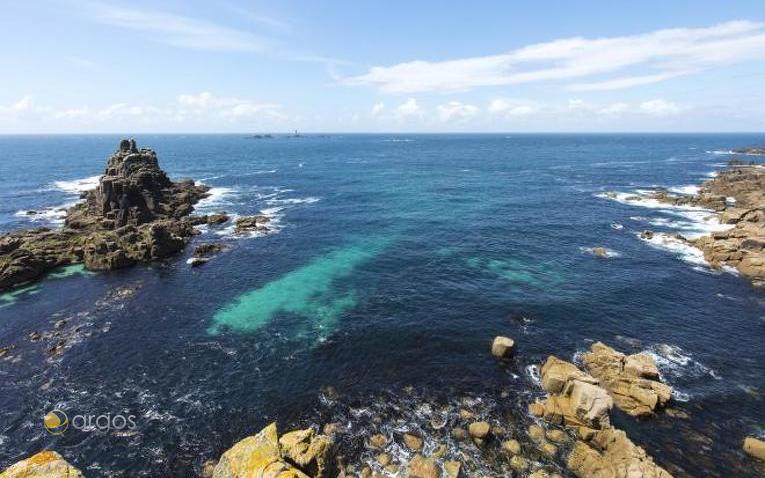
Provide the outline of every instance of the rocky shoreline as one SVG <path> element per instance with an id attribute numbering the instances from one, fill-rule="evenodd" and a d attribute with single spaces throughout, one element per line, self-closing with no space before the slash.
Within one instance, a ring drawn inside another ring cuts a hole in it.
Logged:
<path id="1" fill-rule="evenodd" d="M 761 287 L 765 286 L 765 166 L 760 164 L 731 161 L 727 169 L 722 171 L 715 177 L 703 183 L 696 194 L 690 195 L 675 194 L 664 190 L 655 191 L 642 197 L 675 206 L 693 206 L 711 210 L 716 214 L 720 223 L 731 227 L 694 239 L 689 239 L 677 233 L 676 239 L 700 249 L 703 253 L 705 260 L 714 268 L 731 267 L 750 280 L 756 286 Z M 643 239 L 653 239 L 654 231 L 648 230 L 640 234 Z"/>
<path id="2" fill-rule="evenodd" d="M 280 433 L 276 423 L 270 423 L 258 432 L 235 443 L 217 459 L 202 463 L 197 473 L 204 478 L 288 477 L 297 478 L 377 478 L 398 476 L 412 478 L 451 478 L 481 476 L 524 476 L 530 478 L 560 478 L 564 476 L 583 478 L 670 478 L 674 476 L 610 422 L 614 406 L 631 416 L 648 419 L 661 412 L 680 420 L 681 415 L 670 414 L 671 388 L 662 382 L 654 358 L 644 353 L 625 355 L 598 341 L 581 356 L 581 367 L 550 355 L 541 367 L 540 384 L 546 394 L 545 398 L 531 402 L 528 407 L 529 426 L 522 425 L 509 416 L 488 416 L 479 408 L 480 400 L 462 399 L 452 406 L 438 407 L 428 404 L 419 405 L 415 416 L 372 415 L 372 426 L 359 434 L 360 424 L 353 421 L 338 421 Z M 56 452 L 45 450 L 13 465 L 0 474 L 0 478 L 40 477 L 57 478 L 84 476 L 81 471 L 68 463 Z M 499 337 L 492 346 L 492 353 L 503 367 L 513 354 L 510 339 Z M 742 449 L 755 459 L 765 460 L 765 441 L 747 436 L 743 441 Z M 335 390 L 328 386 L 323 395 L 330 401 L 337 399 Z M 350 441 L 362 442 L 352 452 L 342 446 Z"/>
<path id="3" fill-rule="evenodd" d="M 118 149 L 110 158 L 96 188 L 82 194 L 81 201 L 67 211 L 64 226 L 60 229 L 39 228 L 16 231 L 0 235 L 0 293 L 40 279 L 58 267 L 82 263 L 86 269 L 96 271 L 113 270 L 164 259 L 182 250 L 197 231 L 194 227 L 202 224 L 219 225 L 231 220 L 225 213 L 203 216 L 192 215 L 196 203 L 207 196 L 210 188 L 196 183 L 192 180 L 171 181 L 159 165 L 156 153 L 148 148 L 138 149 L 135 140 L 125 139 L 120 142 Z M 241 217 L 236 222 L 236 233 L 267 232 L 269 219 L 265 216 Z M 204 255 L 208 256 L 221 248 L 207 249 Z"/>

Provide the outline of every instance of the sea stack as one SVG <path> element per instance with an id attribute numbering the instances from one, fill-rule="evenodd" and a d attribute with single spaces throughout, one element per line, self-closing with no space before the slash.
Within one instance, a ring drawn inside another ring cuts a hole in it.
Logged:
<path id="1" fill-rule="evenodd" d="M 44 228 L 16 231 L 0 236 L 0 292 L 39 279 L 54 268 L 67 264 L 82 263 L 90 270 L 111 270 L 163 258 L 181 250 L 195 232 L 188 217 L 193 210 L 193 205 L 205 196 L 209 188 L 189 180 L 173 183 L 159 166 L 156 152 L 147 148 L 138 149 L 134 139 L 123 139 L 110 159 L 96 189 L 83 193 L 83 201 L 68 210 L 63 228 L 58 230 Z"/>

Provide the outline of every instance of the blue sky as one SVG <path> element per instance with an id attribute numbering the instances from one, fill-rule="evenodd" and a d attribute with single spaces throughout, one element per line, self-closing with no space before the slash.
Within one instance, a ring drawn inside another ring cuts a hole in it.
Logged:
<path id="1" fill-rule="evenodd" d="M 0 20 L 0 52 L 4 61 L 0 82 L 0 133 L 282 132 L 296 129 L 307 132 L 765 131 L 765 5 L 760 1 L 645 1 L 641 2 L 551 1 L 409 1 L 405 2 L 313 1 L 248 2 L 235 0 L 146 2 L 126 1 L 6 0 Z"/>

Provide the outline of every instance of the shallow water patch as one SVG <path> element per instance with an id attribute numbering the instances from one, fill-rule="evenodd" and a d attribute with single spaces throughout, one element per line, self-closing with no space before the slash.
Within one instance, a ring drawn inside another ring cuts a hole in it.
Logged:
<path id="1" fill-rule="evenodd" d="M 357 292 L 338 290 L 333 286 L 337 280 L 352 274 L 356 268 L 378 255 L 390 241 L 389 237 L 376 239 L 354 242 L 344 247 L 332 250 L 316 258 L 304 265 L 263 286 L 245 293 L 219 310 L 213 317 L 213 323 L 208 330 L 212 334 L 216 334 L 226 329 L 239 332 L 248 332 L 255 331 L 267 325 L 280 313 L 289 313 L 313 320 L 313 325 L 326 332 L 330 332 L 342 314 L 357 304 Z"/>
<path id="2" fill-rule="evenodd" d="M 495 274 L 505 280 L 516 285 L 522 285 L 542 289 L 561 284 L 564 280 L 560 274 L 552 273 L 555 269 L 552 265 L 545 261 L 526 262 L 517 258 L 508 258 L 500 259 L 476 257 L 471 257 L 466 260 L 468 266 Z"/>
<path id="3" fill-rule="evenodd" d="M 63 266 L 56 269 L 45 277 L 44 280 L 53 280 L 62 279 L 73 276 L 82 275 L 93 275 L 94 273 L 85 269 L 84 265 L 80 264 L 74 264 Z M 30 295 L 40 292 L 39 284 L 34 284 L 23 287 L 1 294 L 0 295 L 0 308 L 11 305 L 18 301 L 19 297 L 29 294 Z"/>

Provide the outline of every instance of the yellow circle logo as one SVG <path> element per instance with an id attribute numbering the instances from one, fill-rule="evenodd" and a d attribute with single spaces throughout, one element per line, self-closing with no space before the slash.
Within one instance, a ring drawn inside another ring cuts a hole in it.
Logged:
<path id="1" fill-rule="evenodd" d="M 61 435 L 68 429 L 69 423 L 67 415 L 62 411 L 56 409 L 46 414 L 43 420 L 46 430 L 53 435 Z"/>

